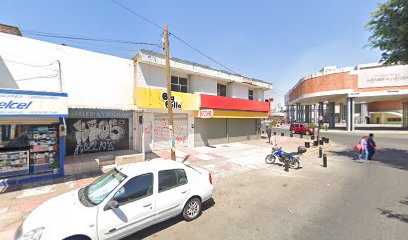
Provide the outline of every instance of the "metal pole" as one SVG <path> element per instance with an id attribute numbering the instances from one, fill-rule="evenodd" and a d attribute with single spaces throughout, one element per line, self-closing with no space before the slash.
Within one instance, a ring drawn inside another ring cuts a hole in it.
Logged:
<path id="1" fill-rule="evenodd" d="M 168 29 L 168 27 L 166 23 L 164 26 L 164 42 L 166 61 L 166 70 L 167 90 L 167 105 L 169 117 L 169 122 L 170 140 L 169 138 L 171 145 L 171 159 L 176 161 L 175 148 L 174 130 L 173 125 L 173 110 L 172 112 L 173 104 L 173 100 L 171 90 L 171 82 L 170 69 L 169 50 Z"/>
<path id="2" fill-rule="evenodd" d="M 323 157 L 323 167 L 327 168 L 327 154 L 324 154 Z"/>

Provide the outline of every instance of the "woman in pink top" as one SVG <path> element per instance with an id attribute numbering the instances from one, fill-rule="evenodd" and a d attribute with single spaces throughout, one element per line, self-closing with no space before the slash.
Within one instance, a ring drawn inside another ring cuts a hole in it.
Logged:
<path id="1" fill-rule="evenodd" d="M 362 147 L 362 148 L 358 153 L 358 157 L 357 155 L 358 161 L 359 159 L 360 161 L 363 154 L 365 155 L 365 159 L 367 162 L 368 158 L 368 151 L 367 142 L 368 136 L 365 136 L 361 138 L 360 143 Z"/>

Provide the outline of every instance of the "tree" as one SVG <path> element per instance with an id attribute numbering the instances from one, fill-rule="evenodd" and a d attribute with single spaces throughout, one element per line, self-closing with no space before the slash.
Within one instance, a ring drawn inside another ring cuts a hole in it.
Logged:
<path id="1" fill-rule="evenodd" d="M 369 39 L 369 45 L 373 48 L 378 48 L 383 52 L 381 61 L 383 61 L 387 64 L 408 64 L 408 0 L 388 0 L 386 3 L 378 4 L 379 9 L 371 14 L 371 19 L 366 26 L 368 30 L 372 31 L 372 35 Z"/>

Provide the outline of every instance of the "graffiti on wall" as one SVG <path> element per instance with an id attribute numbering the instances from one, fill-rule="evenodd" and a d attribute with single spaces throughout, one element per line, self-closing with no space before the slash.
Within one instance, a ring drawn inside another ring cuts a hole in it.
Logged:
<path id="1" fill-rule="evenodd" d="M 128 119 L 71 119 L 73 118 L 67 120 L 67 126 L 68 130 L 67 139 L 67 155 L 75 155 L 85 153 L 119 150 L 128 149 L 129 147 L 129 135 L 128 133 L 129 123 Z"/>
<path id="2" fill-rule="evenodd" d="M 149 134 L 153 133 L 155 139 L 160 139 L 164 141 L 169 141 L 170 136 L 169 131 L 168 123 L 166 119 L 161 119 L 159 125 L 154 127 L 154 129 L 151 122 L 144 128 L 145 134 Z M 183 126 L 179 125 L 175 122 L 174 129 L 174 133 L 176 144 L 184 145 L 187 144 L 188 137 L 187 137 L 183 131 Z"/>

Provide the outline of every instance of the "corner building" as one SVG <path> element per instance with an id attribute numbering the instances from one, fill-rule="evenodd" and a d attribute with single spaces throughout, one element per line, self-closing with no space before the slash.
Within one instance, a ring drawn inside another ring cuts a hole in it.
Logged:
<path id="1" fill-rule="evenodd" d="M 285 96 L 285 103 L 287 107 L 288 114 L 287 115 L 288 121 L 295 122 L 316 122 L 321 115 L 328 126 L 333 129 L 337 124 L 345 124 L 348 131 L 354 131 L 356 124 L 387 124 L 400 125 L 406 129 L 408 126 L 408 65 L 397 65 L 387 66 L 380 64 L 362 64 L 355 67 L 340 68 L 332 67 L 325 67 L 319 72 L 302 78 Z"/>
<path id="2" fill-rule="evenodd" d="M 206 146 L 217 144 L 235 142 L 259 138 L 260 120 L 268 116 L 269 103 L 264 101 L 264 91 L 272 89 L 272 84 L 255 79 L 242 76 L 219 70 L 203 65 L 171 57 L 170 63 L 171 71 L 171 87 L 173 99 L 174 125 L 176 148 Z M 139 112 L 134 118 L 137 130 L 136 137 L 145 139 L 145 151 L 170 149 L 169 136 L 169 129 L 167 109 L 169 104 L 166 89 L 165 55 L 145 50 L 141 50 L 134 58 L 135 66 L 135 104 Z M 142 144 L 138 144 L 136 148 L 141 151 Z"/>

